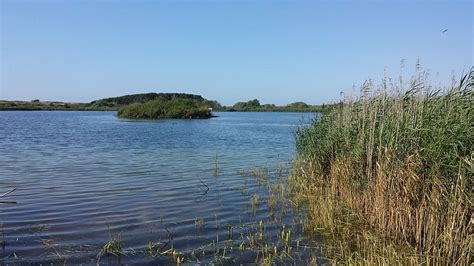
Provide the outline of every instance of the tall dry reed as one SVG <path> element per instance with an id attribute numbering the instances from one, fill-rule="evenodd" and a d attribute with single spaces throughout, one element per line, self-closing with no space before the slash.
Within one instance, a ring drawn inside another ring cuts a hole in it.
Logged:
<path id="1" fill-rule="evenodd" d="M 474 99 L 474 74 L 472 70 L 449 89 L 434 89 L 428 85 L 427 75 L 419 70 L 407 87 L 401 82 L 384 81 L 376 89 L 370 81 L 362 85 L 360 97 L 353 99 L 348 97 L 329 113 L 324 114 L 309 126 L 300 128 L 296 135 L 298 160 L 290 184 L 295 200 L 305 204 L 308 208 L 308 223 L 313 229 L 324 228 L 330 231 L 338 231 L 339 238 L 351 240 L 352 231 L 361 228 L 369 228 L 384 238 L 381 249 L 387 248 L 388 243 L 396 243 L 412 248 L 426 260 L 412 259 L 412 263 L 443 264 L 458 264 L 465 265 L 471 263 L 474 243 L 473 189 L 474 157 L 473 153 Z M 379 253 L 362 254 L 356 244 L 345 258 L 361 257 L 364 262 L 387 262 L 383 259 L 370 256 L 390 256 L 399 251 L 383 250 Z M 365 238 L 365 244 L 370 244 L 369 238 Z"/>

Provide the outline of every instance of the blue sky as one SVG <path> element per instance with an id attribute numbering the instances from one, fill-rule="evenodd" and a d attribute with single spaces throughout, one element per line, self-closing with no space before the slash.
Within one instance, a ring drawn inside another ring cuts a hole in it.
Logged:
<path id="1" fill-rule="evenodd" d="M 299 101 L 316 104 L 338 100 L 342 91 L 350 91 L 369 77 L 380 81 L 386 67 L 391 76 L 400 75 L 400 60 L 404 58 L 406 67 L 403 71 L 406 75 L 414 70 L 417 58 L 421 59 L 421 65 L 430 72 L 435 82 L 449 83 L 453 73 L 458 76 L 473 66 L 473 3 L 468 1 L 207 1 L 19 1 L 1 0 L 1 65 L 0 99 L 17 100 L 35 99 L 86 102 L 105 97 L 144 92 L 183 92 L 199 94 L 227 105 L 240 101 L 257 98 L 264 103 L 284 104 Z"/>

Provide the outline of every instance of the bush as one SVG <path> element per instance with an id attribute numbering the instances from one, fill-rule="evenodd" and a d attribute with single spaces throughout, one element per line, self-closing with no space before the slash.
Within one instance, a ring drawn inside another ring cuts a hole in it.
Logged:
<path id="1" fill-rule="evenodd" d="M 135 103 L 121 108 L 118 112 L 118 117 L 137 119 L 152 119 L 171 118 L 186 119 L 209 118 L 211 117 L 211 113 L 207 104 L 207 103 L 199 100 L 191 99 L 176 99 L 168 100 L 164 98 L 159 98 L 152 101 L 141 103 Z"/>

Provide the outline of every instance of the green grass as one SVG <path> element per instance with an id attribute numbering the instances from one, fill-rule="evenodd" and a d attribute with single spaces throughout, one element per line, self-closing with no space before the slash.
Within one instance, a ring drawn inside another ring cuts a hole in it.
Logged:
<path id="1" fill-rule="evenodd" d="M 474 95 L 473 90 L 473 71 L 449 89 L 433 89 L 428 85 L 427 76 L 421 71 L 413 78 L 407 88 L 401 83 L 385 80 L 376 88 L 369 82 L 365 83 L 358 98 L 347 98 L 330 112 L 323 115 L 309 126 L 300 128 L 296 135 L 297 149 L 297 163 L 290 183 L 295 202 L 305 206 L 308 211 L 308 228 L 316 232 L 323 231 L 339 239 L 338 244 L 332 246 L 330 254 L 346 263 L 402 263 L 469 264 L 473 250 L 473 156 Z M 410 257 L 402 250 L 410 250 L 419 256 Z M 403 246 L 408 249 L 393 248 L 392 244 Z"/>
<path id="2" fill-rule="evenodd" d="M 118 234 L 118 235 L 114 237 L 110 236 L 109 240 L 104 244 L 100 251 L 100 254 L 110 255 L 115 256 L 120 256 L 125 254 L 123 250 L 123 244 L 122 239 L 120 234 Z"/>

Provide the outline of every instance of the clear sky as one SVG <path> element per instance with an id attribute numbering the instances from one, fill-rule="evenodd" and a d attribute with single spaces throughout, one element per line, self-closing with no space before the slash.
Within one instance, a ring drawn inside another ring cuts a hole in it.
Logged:
<path id="1" fill-rule="evenodd" d="M 86 102 L 99 98 L 144 92 L 183 92 L 199 94 L 227 105 L 240 101 L 257 98 L 263 103 L 285 104 L 299 100 L 314 104 L 338 100 L 342 91 L 349 91 L 369 77 L 380 81 L 386 67 L 392 76 L 400 75 L 400 60 L 405 59 L 405 74 L 413 70 L 418 56 L 423 67 L 432 73 L 433 78 L 442 82 L 450 80 L 453 73 L 459 75 L 473 65 L 473 2 L 469 1 L 208 1 L 55 1 L 18 1 L 0 0 L 1 4 L 1 77 L 0 99 L 15 100 L 30 100 L 35 99 Z"/>

